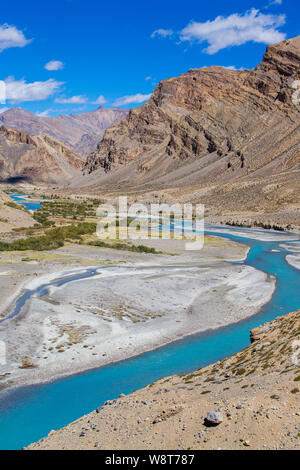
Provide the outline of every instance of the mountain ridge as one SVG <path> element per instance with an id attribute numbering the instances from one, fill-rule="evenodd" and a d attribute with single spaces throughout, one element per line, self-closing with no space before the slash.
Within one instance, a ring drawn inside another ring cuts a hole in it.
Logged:
<path id="1" fill-rule="evenodd" d="M 107 129 L 97 148 L 88 155 L 84 168 L 84 176 L 73 182 L 73 187 L 103 193 L 125 193 L 151 202 L 154 193 L 163 200 L 204 203 L 213 216 L 269 214 L 289 212 L 288 225 L 295 217 L 300 227 L 300 126 L 299 87 L 300 71 L 300 36 L 268 47 L 260 64 L 252 70 L 230 70 L 217 66 L 193 69 L 177 77 L 164 80 L 158 85 L 149 101 L 141 107 L 131 110 L 126 118 Z"/>
<path id="2" fill-rule="evenodd" d="M 22 130 L 33 136 L 41 134 L 47 134 L 64 143 L 76 152 L 82 155 L 86 154 L 96 147 L 97 143 L 103 135 L 106 128 L 110 125 L 120 120 L 126 116 L 129 111 L 118 108 L 104 108 L 100 105 L 96 110 L 85 113 L 71 114 L 62 114 L 56 117 L 51 117 L 39 116 L 29 111 L 19 108 L 11 108 L 0 114 L 0 124 L 12 128 Z"/>
<path id="3" fill-rule="evenodd" d="M 0 126 L 0 177 L 3 183 L 12 180 L 22 180 L 34 183 L 65 184 L 73 178 L 79 176 L 84 160 L 71 149 L 61 142 L 46 134 L 42 134 L 37 136 L 31 136 L 24 131 L 3 126 Z"/>

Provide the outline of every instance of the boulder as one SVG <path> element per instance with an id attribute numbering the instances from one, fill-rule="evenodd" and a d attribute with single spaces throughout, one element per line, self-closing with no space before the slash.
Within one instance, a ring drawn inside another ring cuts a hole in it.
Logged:
<path id="1" fill-rule="evenodd" d="M 216 411 L 209 411 L 207 414 L 205 421 L 206 424 L 210 426 L 213 426 L 218 425 L 223 422 L 223 417 L 221 413 Z"/>

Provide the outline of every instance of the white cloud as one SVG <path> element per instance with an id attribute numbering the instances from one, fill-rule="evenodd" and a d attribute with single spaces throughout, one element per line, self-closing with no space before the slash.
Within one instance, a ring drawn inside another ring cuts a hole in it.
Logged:
<path id="1" fill-rule="evenodd" d="M 16 80 L 12 77 L 8 77 L 5 81 L 6 87 L 6 99 L 14 103 L 24 102 L 29 101 L 36 101 L 48 99 L 53 93 L 59 89 L 63 82 L 59 82 L 53 79 L 48 80 L 43 82 L 42 81 L 38 81 L 30 83 L 26 83 L 24 79 Z"/>
<path id="2" fill-rule="evenodd" d="M 276 5 L 274 6 L 278 5 L 282 5 L 283 1 L 284 0 L 269 0 L 269 2 L 264 8 L 264 9 L 268 9 L 273 6 Z"/>
<path id="3" fill-rule="evenodd" d="M 154 88 L 157 84 L 157 83 L 156 79 L 150 76 L 146 76 L 145 79 L 145 80 L 149 82 L 150 80 L 151 82 L 151 84 Z"/>
<path id="4" fill-rule="evenodd" d="M 49 117 L 49 116 L 53 111 L 52 109 L 48 109 L 40 112 L 39 111 L 35 113 L 37 116 L 42 117 Z"/>
<path id="5" fill-rule="evenodd" d="M 259 43 L 269 44 L 279 42 L 285 39 L 285 34 L 278 31 L 277 28 L 285 23 L 285 15 L 280 15 L 262 14 L 257 9 L 253 9 L 243 14 L 232 14 L 227 17 L 219 16 L 212 21 L 207 21 L 203 23 L 193 21 L 186 26 L 180 33 L 180 37 L 181 41 L 195 41 L 199 43 L 206 41 L 210 45 L 203 51 L 209 54 L 214 54 L 223 49 L 232 46 L 241 45 L 251 41 Z"/>
<path id="6" fill-rule="evenodd" d="M 106 103 L 106 100 L 103 95 L 101 95 L 92 103 L 98 105 L 102 105 Z"/>
<path id="7" fill-rule="evenodd" d="M 62 62 L 58 60 L 53 60 L 49 62 L 44 66 L 45 69 L 49 71 L 54 71 L 61 70 L 65 67 L 64 66 L 63 62 Z"/>
<path id="8" fill-rule="evenodd" d="M 33 39 L 26 39 L 22 31 L 19 30 L 14 26 L 6 24 L 2 24 L 4 25 L 0 25 L 0 52 L 1 52 L 6 49 L 14 47 L 23 47 L 30 43 Z"/>
<path id="9" fill-rule="evenodd" d="M 163 28 L 155 30 L 151 35 L 151 38 L 155 38 L 157 36 L 163 37 L 164 38 L 169 37 L 173 35 L 173 30 L 169 29 L 161 29 Z"/>
<path id="10" fill-rule="evenodd" d="M 115 100 L 113 104 L 115 106 L 122 106 L 130 104 L 138 104 L 142 103 L 146 101 L 151 97 L 152 93 L 148 94 L 138 94 L 140 93 L 133 95 L 129 95 L 121 97 Z"/>
<path id="11" fill-rule="evenodd" d="M 232 66 L 221 66 L 224 68 L 230 70 L 236 70 L 241 71 L 246 69 L 243 67 L 237 68 L 236 66 L 230 65 Z"/>
<path id="12" fill-rule="evenodd" d="M 82 95 L 77 95 L 69 98 L 61 97 L 55 99 L 56 104 L 57 103 L 64 104 L 83 104 L 88 102 L 88 100 L 86 96 Z"/>
<path id="13" fill-rule="evenodd" d="M 228 70 L 233 70 L 237 71 L 250 70 L 244 67 L 237 67 L 233 65 L 226 66 L 218 64 L 213 64 L 211 65 L 204 65 L 198 68 L 201 68 L 199 69 L 208 68 L 214 66 L 218 66 Z"/>

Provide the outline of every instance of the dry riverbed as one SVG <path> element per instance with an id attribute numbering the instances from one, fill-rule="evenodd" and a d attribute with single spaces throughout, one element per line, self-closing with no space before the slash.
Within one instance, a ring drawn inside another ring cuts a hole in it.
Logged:
<path id="1" fill-rule="evenodd" d="M 187 375 L 167 377 L 129 395 L 122 395 L 117 399 L 109 401 L 96 410 L 61 429 L 51 431 L 47 437 L 28 447 L 34 450 L 72 449 L 115 450 L 159 449 L 166 450 L 175 449 L 191 451 L 195 449 L 212 450 L 280 450 L 300 450 L 300 411 L 299 407 L 300 385 L 299 345 L 300 319 L 300 310 L 274 320 L 254 330 L 252 336 L 253 343 L 239 353 Z M 214 425 L 206 419 L 210 413 L 217 413 L 218 424 Z"/>
<path id="2" fill-rule="evenodd" d="M 260 307 L 270 299 L 275 287 L 275 281 L 262 272 L 250 267 L 224 262 L 245 259 L 248 247 L 219 238 L 207 237 L 204 249 L 200 251 L 184 251 L 184 242 L 176 240 L 160 240 L 146 242 L 167 254 L 144 254 L 78 245 L 68 245 L 55 251 L 34 253 L 3 253 L 0 258 L 0 281 L 1 315 L 3 319 L 11 312 L 16 298 L 26 289 L 33 290 L 40 286 L 69 275 L 81 273 L 90 268 L 98 269 L 94 277 L 86 279 L 78 279 L 60 286 L 51 286 L 43 297 L 33 295 L 18 316 L 0 323 L 0 340 L 6 343 L 7 363 L 0 366 L 0 389 L 14 386 L 45 381 L 61 376 L 78 372 L 132 356 L 157 347 L 189 334 L 233 323 L 257 312 Z"/>

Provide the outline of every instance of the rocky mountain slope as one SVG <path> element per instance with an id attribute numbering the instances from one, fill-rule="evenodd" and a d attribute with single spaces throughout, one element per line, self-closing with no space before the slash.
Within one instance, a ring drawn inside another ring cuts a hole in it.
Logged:
<path id="1" fill-rule="evenodd" d="M 122 119 L 127 115 L 128 111 L 117 108 L 104 108 L 100 107 L 94 111 L 80 114 L 71 114 L 61 115 L 55 118 L 38 116 L 35 114 L 19 108 L 11 108 L 0 115 L 0 125 L 20 129 L 32 136 L 43 134 L 47 134 L 64 143 L 77 153 L 84 155 L 88 153 L 95 148 L 98 142 L 102 137 L 106 128 Z"/>
<path id="2" fill-rule="evenodd" d="M 60 430 L 50 432 L 49 436 L 30 446 L 29 449 L 123 449 L 175 449 L 184 450 L 203 449 L 208 450 L 225 449 L 300 449 L 299 429 L 300 423 L 299 401 L 300 389 L 299 335 L 300 331 L 300 310 L 260 326 L 251 332 L 252 344 L 237 354 L 187 375 L 165 378 L 127 396 L 107 402 L 95 411 Z"/>
<path id="3" fill-rule="evenodd" d="M 83 162 L 81 157 L 65 145 L 48 135 L 31 136 L 25 132 L 0 126 L 0 180 L 3 182 L 12 182 L 20 180 L 24 180 L 33 183 L 37 182 L 64 184 L 80 174 Z"/>
<path id="4" fill-rule="evenodd" d="M 206 204 L 214 215 L 275 212 L 280 210 L 300 213 L 300 105 L 298 87 L 300 88 L 300 36 L 268 47 L 262 61 L 255 69 L 239 71 L 213 67 L 192 70 L 178 77 L 165 80 L 158 85 L 149 101 L 144 105 L 129 112 L 127 118 L 107 129 L 96 150 L 88 156 L 84 170 L 86 177 L 76 182 L 76 186 L 115 191 L 140 192 L 160 191 L 172 199 L 199 201 Z"/>

